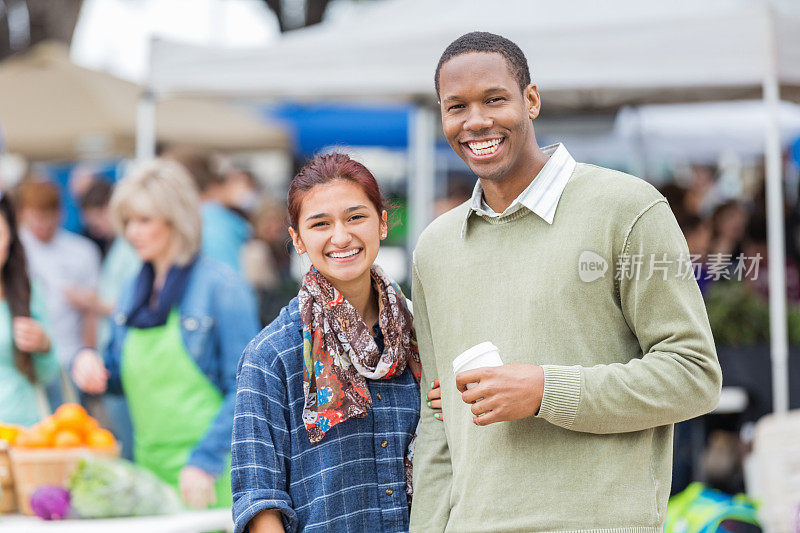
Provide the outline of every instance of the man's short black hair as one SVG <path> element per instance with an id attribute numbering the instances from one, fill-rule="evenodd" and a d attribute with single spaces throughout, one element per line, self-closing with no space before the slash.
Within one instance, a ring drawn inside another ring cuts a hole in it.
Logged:
<path id="1" fill-rule="evenodd" d="M 435 73 L 435 90 L 439 97 L 439 85 L 440 71 L 443 65 L 453 57 L 467 53 L 479 52 L 490 53 L 497 53 L 503 56 L 512 74 L 516 79 L 522 92 L 531 82 L 530 72 L 527 61 L 523 52 L 515 43 L 504 37 L 492 33 L 475 31 L 465 34 L 453 41 L 444 51 L 438 63 Z"/>
<path id="2" fill-rule="evenodd" d="M 79 200 L 79 203 L 82 210 L 93 208 L 104 208 L 109 204 L 113 189 L 113 185 L 108 181 L 101 177 L 94 177 L 90 186 L 86 190 Z"/>

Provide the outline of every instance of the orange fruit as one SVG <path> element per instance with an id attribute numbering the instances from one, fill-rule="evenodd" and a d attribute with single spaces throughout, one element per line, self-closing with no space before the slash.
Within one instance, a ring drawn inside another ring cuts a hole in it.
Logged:
<path id="1" fill-rule="evenodd" d="M 116 444 L 116 440 L 111 432 L 102 428 L 98 428 L 91 431 L 88 435 L 87 442 L 90 447 L 98 449 L 108 449 L 113 448 Z"/>
<path id="2" fill-rule="evenodd" d="M 51 417 L 47 417 L 33 427 L 39 431 L 46 436 L 51 440 L 54 438 L 59 428 L 55 420 Z"/>
<path id="3" fill-rule="evenodd" d="M 67 429 L 64 429 L 57 432 L 54 439 L 54 446 L 57 448 L 69 448 L 81 446 L 83 444 L 81 436 L 75 431 Z"/>
<path id="4" fill-rule="evenodd" d="M 87 435 L 92 431 L 96 429 L 101 428 L 97 420 L 88 415 L 84 425 L 84 430 Z"/>
<path id="5" fill-rule="evenodd" d="M 17 437 L 23 428 L 19 427 L 11 426 L 0 426 L 0 439 L 5 440 L 10 445 L 14 445 Z"/>
<path id="6" fill-rule="evenodd" d="M 15 441 L 15 446 L 29 448 L 36 448 L 47 447 L 50 445 L 50 441 L 48 437 L 36 429 L 32 428 L 31 429 L 21 432 L 17 437 Z"/>
<path id="7" fill-rule="evenodd" d="M 62 405 L 57 409 L 52 418 L 54 419 L 59 429 L 70 429 L 79 432 L 83 431 L 87 420 L 89 416 L 83 407 L 77 404 L 72 403 L 68 403 Z"/>

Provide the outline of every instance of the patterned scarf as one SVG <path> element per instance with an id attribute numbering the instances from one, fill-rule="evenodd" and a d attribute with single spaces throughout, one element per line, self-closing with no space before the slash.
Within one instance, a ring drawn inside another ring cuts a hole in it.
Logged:
<path id="1" fill-rule="evenodd" d="M 366 379 L 388 379 L 401 375 L 407 365 L 419 384 L 421 368 L 411 313 L 401 290 L 376 264 L 370 269 L 372 284 L 378 294 L 379 326 L 383 334 L 385 346 L 381 354 L 373 337 L 372 329 L 366 325 L 357 311 L 314 266 L 303 278 L 303 285 L 299 293 L 299 306 L 303 324 L 304 392 L 305 400 L 302 417 L 311 443 L 319 442 L 332 427 L 352 417 L 365 417 L 373 405 Z M 407 488 L 409 496 L 414 439 L 405 461 Z"/>

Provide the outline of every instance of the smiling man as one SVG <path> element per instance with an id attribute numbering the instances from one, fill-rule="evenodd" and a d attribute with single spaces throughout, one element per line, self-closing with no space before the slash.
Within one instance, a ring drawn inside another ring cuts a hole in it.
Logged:
<path id="1" fill-rule="evenodd" d="M 414 496 L 411 531 L 489 532 L 544 531 L 661 532 L 671 478 L 672 424 L 713 410 L 719 397 L 721 374 L 702 298 L 688 264 L 687 244 L 665 199 L 648 183 L 623 173 L 575 162 L 563 144 L 539 148 L 533 125 L 542 104 L 521 49 L 498 35 L 476 32 L 459 37 L 443 52 L 435 76 L 444 133 L 453 149 L 479 178 L 471 200 L 439 217 L 423 233 L 414 254 L 412 291 L 424 384 L 440 377 L 445 424 L 428 415 L 421 420 L 414 464 Z M 486 340 L 495 344 L 505 365 L 452 374 L 452 361 L 463 351 Z"/>

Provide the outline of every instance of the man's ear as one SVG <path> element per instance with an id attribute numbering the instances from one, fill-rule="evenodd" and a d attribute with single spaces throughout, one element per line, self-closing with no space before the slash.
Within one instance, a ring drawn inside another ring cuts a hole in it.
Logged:
<path id="1" fill-rule="evenodd" d="M 523 92 L 523 94 L 530 119 L 534 119 L 537 118 L 540 112 L 541 104 L 541 100 L 536 85 L 530 83 Z"/>
<path id="2" fill-rule="evenodd" d="M 295 249 L 297 253 L 301 255 L 306 252 L 305 248 L 299 236 L 298 232 L 289 226 L 288 231 L 290 235 Z"/>

